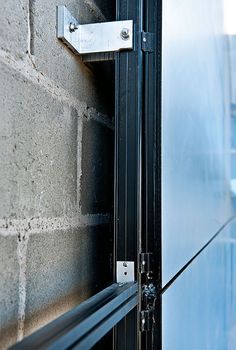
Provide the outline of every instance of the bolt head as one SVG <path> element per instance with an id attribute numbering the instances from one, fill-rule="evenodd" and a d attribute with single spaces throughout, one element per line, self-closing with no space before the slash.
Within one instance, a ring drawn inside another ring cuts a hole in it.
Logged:
<path id="1" fill-rule="evenodd" d="M 128 40 L 130 36 L 130 30 L 128 28 L 124 28 L 122 29 L 120 34 L 122 39 L 124 40 Z"/>
<path id="2" fill-rule="evenodd" d="M 78 26 L 74 23 L 70 23 L 69 28 L 70 32 L 76 32 L 74 31 L 78 29 Z"/>

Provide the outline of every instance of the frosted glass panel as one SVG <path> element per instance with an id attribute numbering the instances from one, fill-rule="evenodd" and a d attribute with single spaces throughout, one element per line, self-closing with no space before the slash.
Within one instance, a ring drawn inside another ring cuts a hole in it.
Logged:
<path id="1" fill-rule="evenodd" d="M 231 225 L 207 248 L 203 252 L 163 295 L 163 350 L 231 350 L 236 349 L 236 278 L 234 269 L 231 269 L 236 262 L 235 239 L 233 236 L 233 230 L 236 237 L 235 225 Z"/>
<path id="2" fill-rule="evenodd" d="M 217 231 L 230 215 L 230 90 L 228 64 L 229 60 L 227 37 L 224 32 L 224 0 L 164 0 L 163 5 L 163 41 L 162 112 L 162 166 L 163 224 L 162 247 L 163 285 L 167 282 Z"/>
<path id="3" fill-rule="evenodd" d="M 233 184 L 232 179 L 236 179 L 236 134 L 236 0 L 164 0 L 163 7 L 162 105 L 162 258 L 163 286 L 190 260 L 236 211 L 236 193 L 231 192 Z M 236 349 L 236 221 L 223 230 L 211 243 L 188 267 L 165 292 L 162 299 L 163 311 L 163 350 L 226 350 Z"/>

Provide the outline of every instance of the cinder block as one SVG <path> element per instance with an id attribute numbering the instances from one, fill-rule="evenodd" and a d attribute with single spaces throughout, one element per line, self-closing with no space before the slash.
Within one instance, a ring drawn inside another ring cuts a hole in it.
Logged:
<path id="1" fill-rule="evenodd" d="M 0 39 L 0 45 L 1 49 L 12 54 L 17 58 L 21 58 L 26 55 L 28 48 L 28 1 L 24 0 L 9 0 L 7 1 L 1 1 L 1 13 L 0 30 L 1 34 Z"/>
<path id="2" fill-rule="evenodd" d="M 61 103 L 38 85 L 34 85 L 20 74 L 1 63 L 0 68 L 0 98 L 1 102 L 0 119 L 0 191 L 1 195 L 0 208 L 0 217 L 6 216 L 15 218 L 30 217 L 73 215 L 77 207 L 77 156 L 77 143 L 80 136 L 77 129 L 78 115 L 75 109 Z"/>
<path id="3" fill-rule="evenodd" d="M 113 203 L 114 157 L 114 134 L 112 130 L 93 120 L 83 121 L 82 142 L 82 165 L 81 188 L 81 209 L 83 214 L 102 213 L 112 213 L 113 207 Z"/>
<path id="4" fill-rule="evenodd" d="M 53 1 L 36 1 L 32 3 L 32 52 L 35 63 L 38 70 L 55 82 L 55 84 L 65 89 L 69 93 L 80 100 L 86 102 L 90 107 L 94 107 L 103 112 L 105 107 L 100 102 L 100 93 L 94 72 L 85 65 L 78 56 L 74 55 L 61 41 L 56 38 L 56 5 L 66 5 L 73 15 L 78 18 L 80 13 L 81 18 L 84 20 L 89 17 L 85 11 L 86 7 L 82 6 L 84 10 L 80 11 L 80 2 L 67 0 Z"/>
<path id="5" fill-rule="evenodd" d="M 17 236 L 3 237 L 0 236 L 0 349 L 5 349 L 12 344 L 17 341 L 17 329 L 18 315 L 19 273 L 19 267 L 17 259 Z"/>
<path id="6" fill-rule="evenodd" d="M 112 244 L 110 237 L 109 228 L 104 226 L 80 228 L 73 230 L 68 230 L 67 232 L 59 231 L 50 234 L 36 234 L 31 236 L 28 244 L 27 265 L 26 308 L 26 314 L 25 333 L 26 335 L 70 309 L 90 296 L 102 288 L 111 281 L 111 275 L 110 254 L 112 250 Z"/>
<path id="7" fill-rule="evenodd" d="M 48 89 L 26 77 L 27 65 L 23 75 L 12 67 L 10 61 L 8 65 L 0 63 L 0 194 L 0 218 L 16 219 L 73 216 L 78 212 L 78 197 L 82 204 L 82 213 L 106 213 L 112 211 L 113 195 L 113 131 L 93 120 L 85 121 L 83 130 L 82 189 L 78 195 L 78 171 L 81 154 L 80 149 L 82 134 L 77 122 L 81 123 L 79 111 L 65 102 L 63 96 L 56 95 L 52 86 Z M 108 227 L 99 226 L 74 229 L 32 234 L 28 243 L 26 273 L 26 309 L 25 336 L 55 318 L 103 287 L 111 280 L 110 254 L 112 250 L 111 237 Z M 0 41 L 1 49 L 8 52 L 16 58 L 16 65 L 23 67 L 25 60 L 20 60 L 30 53 L 37 71 L 65 90 L 67 97 L 71 95 L 78 101 L 84 101 L 105 114 L 110 104 L 106 102 L 110 95 L 106 95 L 97 78 L 96 70 L 92 70 L 66 48 L 56 37 L 56 4 L 68 5 L 69 10 L 84 23 L 96 20 L 101 14 L 95 13 L 86 1 L 61 1 L 10 0 L 4 2 L 2 11 L 4 15 L 0 25 L 1 35 Z M 17 236 L 0 237 L 0 349 L 5 349 L 16 341 L 19 300 L 19 265 L 17 259 Z M 31 74 L 34 74 L 34 68 L 30 67 Z"/>

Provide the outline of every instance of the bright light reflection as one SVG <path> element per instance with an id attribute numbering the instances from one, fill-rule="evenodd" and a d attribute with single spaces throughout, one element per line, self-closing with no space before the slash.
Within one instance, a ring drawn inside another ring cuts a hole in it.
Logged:
<path id="1" fill-rule="evenodd" d="M 235 35 L 236 33 L 236 0 L 224 0 L 224 23 L 225 33 L 228 34 Z"/>

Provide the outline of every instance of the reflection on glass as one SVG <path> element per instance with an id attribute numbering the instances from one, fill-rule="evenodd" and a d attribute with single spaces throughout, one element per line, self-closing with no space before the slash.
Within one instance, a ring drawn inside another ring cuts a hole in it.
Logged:
<path id="1" fill-rule="evenodd" d="M 164 284 L 195 254 L 229 217 L 229 145 L 226 141 L 229 137 L 229 113 L 230 95 L 227 80 L 227 70 L 228 60 L 225 53 L 226 49 L 225 37 L 223 33 L 223 20 L 221 0 L 206 0 L 198 1 L 180 0 L 166 0 L 163 5 L 163 84 L 162 88 L 163 146 L 163 276 Z"/>
<path id="2" fill-rule="evenodd" d="M 164 0 L 163 4 L 162 103 L 162 214 L 163 218 L 162 237 L 162 264 L 163 286 L 188 262 L 236 211 L 236 0 Z M 163 349 L 200 350 L 215 350 L 236 349 L 236 276 L 234 267 L 236 262 L 236 224 L 232 224 L 228 229 L 213 242 L 166 292 L 163 297 Z"/>
<path id="3" fill-rule="evenodd" d="M 163 295 L 162 306 L 163 304 L 163 350 L 231 350 L 236 349 L 236 302 L 235 293 L 236 295 L 235 273 L 232 269 L 232 265 L 236 263 L 235 249 L 236 237 L 235 231 L 235 238 L 230 237 L 230 233 L 235 225 L 231 225 L 221 233 L 203 252 Z"/>

